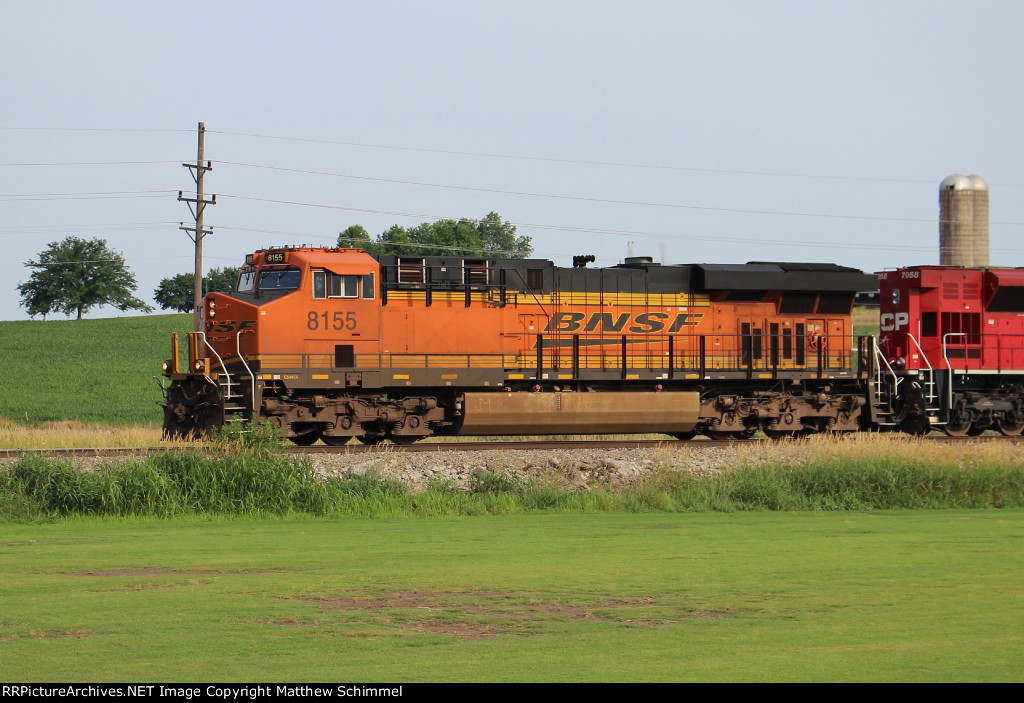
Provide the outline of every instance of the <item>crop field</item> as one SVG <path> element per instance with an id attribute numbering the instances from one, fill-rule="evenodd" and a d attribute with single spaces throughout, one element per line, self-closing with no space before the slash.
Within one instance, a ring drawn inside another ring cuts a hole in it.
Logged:
<path id="1" fill-rule="evenodd" d="M 5 681 L 684 681 L 1017 681 L 1024 666 L 1023 511 L 986 510 L 867 513 L 544 514 L 450 518 L 125 521 L 80 520 L 50 525 L 6 525 L 0 545 L 0 670 Z"/>
<path id="2" fill-rule="evenodd" d="M 84 424 L 108 426 L 129 425 L 158 427 L 162 423 L 161 394 L 154 376 L 160 377 L 160 364 L 170 355 L 170 336 L 173 331 L 183 334 L 191 330 L 191 315 L 151 315 L 111 319 L 0 322 L 0 389 L 0 418 L 8 424 L 29 425 L 72 422 L 72 428 Z"/>

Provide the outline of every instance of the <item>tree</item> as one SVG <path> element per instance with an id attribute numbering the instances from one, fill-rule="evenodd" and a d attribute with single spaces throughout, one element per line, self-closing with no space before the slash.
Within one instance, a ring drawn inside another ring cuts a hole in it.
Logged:
<path id="1" fill-rule="evenodd" d="M 338 241 L 338 246 L 344 248 L 361 248 L 372 253 L 376 253 L 370 250 L 374 247 L 373 241 L 367 230 L 362 225 L 354 225 L 347 228 L 339 234 Z"/>
<path id="2" fill-rule="evenodd" d="M 75 312 L 79 321 L 84 314 L 97 305 L 111 305 L 122 311 L 132 309 L 148 312 L 154 309 L 133 295 L 137 285 L 135 277 L 120 253 L 109 248 L 103 239 L 86 240 L 72 236 L 60 242 L 51 242 L 46 250 L 40 253 L 37 261 L 29 261 L 24 264 L 34 270 L 28 281 L 18 286 L 22 299 L 20 305 L 26 308 L 31 316 L 46 315 L 56 311 L 69 316 Z"/>
<path id="3" fill-rule="evenodd" d="M 158 287 L 154 292 L 154 298 L 161 308 L 173 310 L 184 313 L 193 311 L 194 296 L 194 273 L 182 273 L 171 277 L 162 279 Z M 212 268 L 203 278 L 203 294 L 210 292 L 235 290 L 240 272 L 237 267 Z"/>
<path id="4" fill-rule="evenodd" d="M 431 223 L 424 223 L 409 229 L 394 225 L 373 240 L 362 226 L 356 225 L 349 227 L 339 235 L 338 246 L 345 247 L 357 246 L 374 255 L 420 256 L 425 255 L 480 256 L 491 256 L 513 258 L 524 258 L 530 256 L 533 250 L 530 236 L 516 236 L 516 228 L 508 221 L 503 221 L 498 213 L 492 212 L 482 219 L 441 220 Z"/>

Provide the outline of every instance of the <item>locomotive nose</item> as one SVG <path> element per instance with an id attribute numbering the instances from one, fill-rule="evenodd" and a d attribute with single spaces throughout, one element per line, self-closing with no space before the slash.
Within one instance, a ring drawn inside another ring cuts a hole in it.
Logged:
<path id="1" fill-rule="evenodd" d="M 203 326 L 207 341 L 216 351 L 222 355 L 226 352 L 233 356 L 237 354 L 246 336 L 254 334 L 257 328 L 258 308 L 250 303 L 222 293 L 210 293 L 204 299 L 202 308 L 203 316 Z"/>

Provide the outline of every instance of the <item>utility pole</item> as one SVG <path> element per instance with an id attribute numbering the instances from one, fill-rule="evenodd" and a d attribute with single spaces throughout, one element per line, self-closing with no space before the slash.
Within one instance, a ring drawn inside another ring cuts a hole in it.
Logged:
<path id="1" fill-rule="evenodd" d="M 203 272 L 202 255 L 202 241 L 205 236 L 212 233 L 212 228 L 204 228 L 203 221 L 205 206 L 209 204 L 216 204 L 216 194 L 206 200 L 204 193 L 204 174 L 212 169 L 211 163 L 204 158 L 205 146 L 205 123 L 198 122 L 198 146 L 196 164 L 182 163 L 184 167 L 188 168 L 196 184 L 195 198 L 184 196 L 183 191 L 178 192 L 178 200 L 186 202 L 194 219 L 194 226 L 188 226 L 180 222 L 180 229 L 186 232 L 195 244 L 194 305 L 194 331 L 199 332 L 203 331 L 201 317 L 202 285 Z"/>

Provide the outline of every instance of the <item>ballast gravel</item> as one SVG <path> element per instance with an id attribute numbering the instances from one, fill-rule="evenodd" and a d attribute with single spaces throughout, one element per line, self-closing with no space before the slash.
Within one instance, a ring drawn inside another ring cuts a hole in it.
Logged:
<path id="1" fill-rule="evenodd" d="M 467 489 L 475 481 L 490 474 L 524 480 L 548 480 L 570 490 L 587 490 L 595 485 L 622 486 L 638 482 L 655 469 L 685 471 L 701 476 L 719 472 L 736 461 L 737 449 L 730 447 L 699 448 L 613 449 L 506 450 L 390 452 L 385 449 L 379 452 L 351 454 L 329 453 L 308 455 L 316 472 L 325 477 L 351 477 L 371 475 L 400 482 L 412 491 L 422 491 L 431 484 L 447 484 L 458 489 Z"/>

